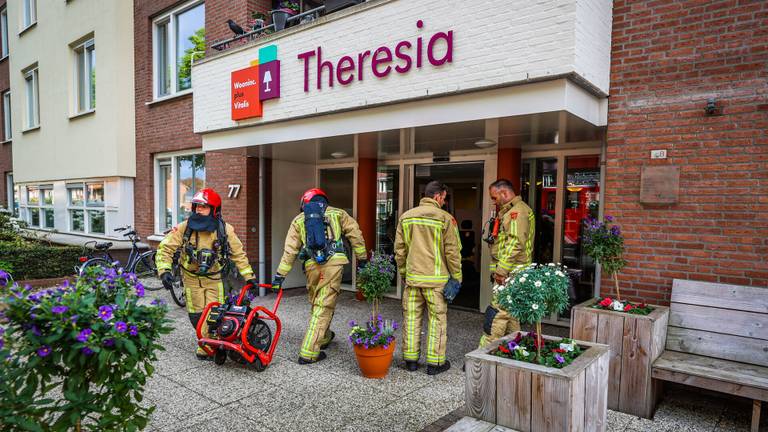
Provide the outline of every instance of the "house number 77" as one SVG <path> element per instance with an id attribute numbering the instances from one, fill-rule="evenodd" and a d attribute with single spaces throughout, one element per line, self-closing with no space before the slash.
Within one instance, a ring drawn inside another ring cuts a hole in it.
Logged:
<path id="1" fill-rule="evenodd" d="M 239 184 L 232 184 L 228 185 L 228 198 L 232 199 L 236 199 L 238 197 L 241 185 Z"/>

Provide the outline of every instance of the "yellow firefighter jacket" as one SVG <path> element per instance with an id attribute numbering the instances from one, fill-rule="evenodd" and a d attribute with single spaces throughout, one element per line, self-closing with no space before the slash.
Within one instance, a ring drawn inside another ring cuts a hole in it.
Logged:
<path id="1" fill-rule="evenodd" d="M 342 236 L 348 239 L 357 258 L 363 260 L 367 258 L 366 249 L 363 237 L 357 222 L 344 210 L 328 206 L 325 212 L 325 217 L 333 236 L 334 241 L 337 242 L 336 253 L 324 264 L 343 265 L 350 263 L 344 251 Z M 296 258 L 306 242 L 306 234 L 304 220 L 304 214 L 300 213 L 292 221 L 286 237 L 283 254 L 277 272 L 281 275 L 287 275 L 290 271 Z M 312 259 L 308 259 L 305 263 L 305 270 L 318 264 Z"/>
<path id="2" fill-rule="evenodd" d="M 184 235 L 188 221 L 184 221 L 170 231 L 158 246 L 156 261 L 159 275 L 166 271 L 171 271 L 174 252 L 183 245 Z M 253 271 L 250 265 L 242 244 L 231 225 L 226 222 L 225 226 L 229 247 L 229 258 L 236 266 L 240 274 L 247 280 L 253 278 Z M 214 242 L 218 237 L 217 232 L 193 231 L 188 241 L 196 251 L 202 249 L 214 249 Z M 190 257 L 182 250 L 181 259 L 181 265 L 191 273 L 197 273 L 198 265 L 192 262 Z M 217 279 L 222 276 L 216 273 L 221 269 L 221 265 L 217 260 L 216 264 L 210 269 L 209 273 L 213 273 L 211 278 Z M 220 255 L 221 250 L 215 250 Z"/>
<path id="3" fill-rule="evenodd" d="M 426 288 L 443 287 L 451 276 L 461 283 L 462 279 L 459 232 L 455 219 L 448 213 L 441 209 L 437 201 L 430 198 L 422 198 L 418 206 L 404 213 L 399 219 L 394 247 L 395 251 L 395 259 L 400 276 L 405 276 L 408 285 Z"/>
<path id="4" fill-rule="evenodd" d="M 490 270 L 501 276 L 505 277 L 518 266 L 532 264 L 533 241 L 535 229 L 535 215 L 529 206 L 518 196 L 517 196 L 501 207 L 497 216 L 500 220 L 498 235 L 495 242 L 490 245 L 491 251 L 491 261 Z"/>

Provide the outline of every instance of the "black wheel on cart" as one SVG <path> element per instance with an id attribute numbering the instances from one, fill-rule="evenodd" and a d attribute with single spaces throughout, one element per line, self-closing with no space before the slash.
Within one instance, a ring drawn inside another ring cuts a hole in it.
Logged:
<path id="1" fill-rule="evenodd" d="M 214 357 L 214 363 L 218 365 L 222 365 L 226 362 L 227 354 L 226 350 L 220 348 L 216 350 Z"/>

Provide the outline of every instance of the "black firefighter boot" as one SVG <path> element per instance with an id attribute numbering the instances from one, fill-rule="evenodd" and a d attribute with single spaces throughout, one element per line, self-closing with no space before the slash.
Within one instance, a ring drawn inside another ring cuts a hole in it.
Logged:
<path id="1" fill-rule="evenodd" d="M 426 371 L 428 375 L 436 375 L 446 371 L 450 369 L 451 365 L 450 366 L 450 361 L 446 360 L 443 364 L 438 366 L 428 365 L 427 367 L 427 371 Z"/>

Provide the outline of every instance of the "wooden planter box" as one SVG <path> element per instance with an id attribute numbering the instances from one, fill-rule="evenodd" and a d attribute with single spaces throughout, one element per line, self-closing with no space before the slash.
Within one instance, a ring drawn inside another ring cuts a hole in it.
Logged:
<path id="1" fill-rule="evenodd" d="M 604 431 L 606 426 L 609 347 L 600 344 L 576 341 L 585 351 L 569 365 L 562 369 L 508 359 L 488 354 L 497 348 L 498 342 L 466 354 L 466 415 L 523 432 L 534 431 Z M 504 341 L 513 340 L 517 332 L 500 339 Z M 559 340 L 560 338 L 541 336 L 549 340 Z"/>
<path id="2" fill-rule="evenodd" d="M 654 311 L 645 316 L 592 308 L 598 299 L 592 299 L 573 307 L 571 314 L 571 338 L 604 344 L 611 347 L 608 392 L 608 408 L 614 410 L 646 418 L 652 418 L 661 388 L 651 377 L 652 364 L 664 350 L 670 308 L 662 306 L 654 306 Z"/>

